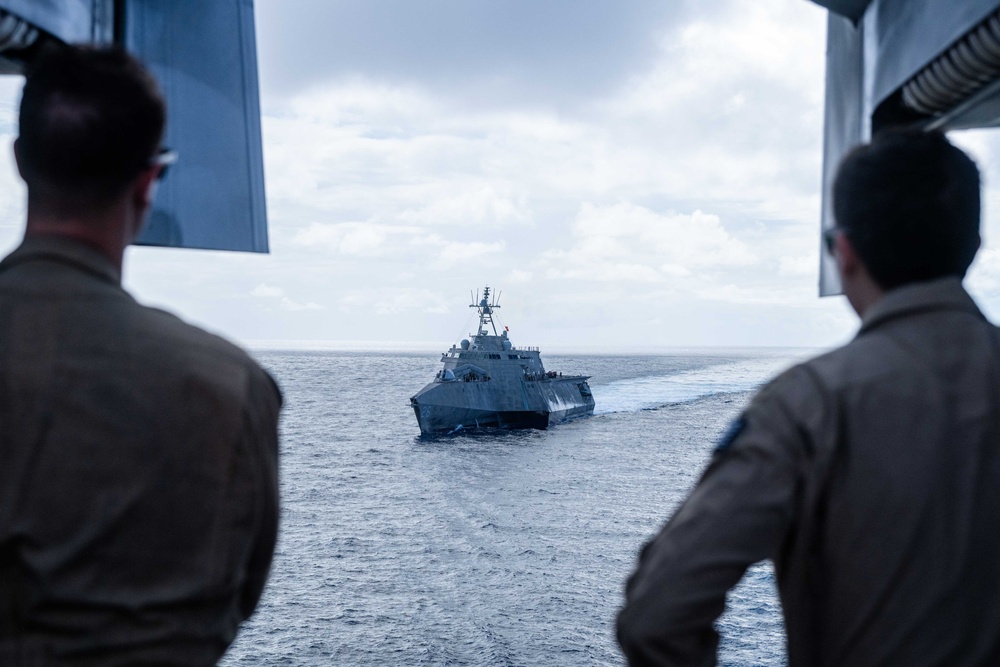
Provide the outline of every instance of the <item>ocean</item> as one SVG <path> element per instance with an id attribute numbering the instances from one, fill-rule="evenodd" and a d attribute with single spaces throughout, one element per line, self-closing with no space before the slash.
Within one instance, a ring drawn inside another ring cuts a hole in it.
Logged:
<path id="1" fill-rule="evenodd" d="M 435 438 L 421 437 L 408 398 L 431 380 L 440 366 L 438 353 L 298 351 L 254 353 L 282 386 L 286 402 L 281 423 L 281 532 L 270 579 L 256 613 L 242 628 L 222 665 L 623 665 L 614 637 L 614 618 L 641 545 L 658 530 L 699 477 L 718 439 L 761 383 L 808 354 L 800 350 L 689 350 L 648 355 L 542 355 L 547 370 L 589 375 L 597 406 L 594 415 L 542 430 L 471 433 Z M 785 665 L 784 634 L 771 564 L 753 566 L 727 600 L 727 611 L 717 624 L 722 635 L 720 665 Z"/>

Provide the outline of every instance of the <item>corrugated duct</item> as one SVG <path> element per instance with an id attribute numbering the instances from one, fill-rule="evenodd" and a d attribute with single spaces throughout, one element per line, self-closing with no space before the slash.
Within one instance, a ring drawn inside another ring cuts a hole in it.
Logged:
<path id="1" fill-rule="evenodd" d="M 984 86 L 1000 77 L 1000 9 L 972 30 L 908 81 L 902 88 L 902 101 L 907 107 L 923 114 L 938 115 L 950 109 Z"/>
<path id="2" fill-rule="evenodd" d="M 0 10 L 0 53 L 10 50 L 18 50 L 25 49 L 33 45 L 38 40 L 39 31 L 27 22 L 3 10 Z"/>

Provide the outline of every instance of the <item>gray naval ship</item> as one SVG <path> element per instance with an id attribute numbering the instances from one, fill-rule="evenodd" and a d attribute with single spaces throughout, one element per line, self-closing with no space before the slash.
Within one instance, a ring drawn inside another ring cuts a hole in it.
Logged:
<path id="1" fill-rule="evenodd" d="M 448 433 L 464 428 L 492 427 L 545 429 L 549 424 L 593 413 L 595 403 L 588 382 L 589 376 L 564 376 L 560 373 L 545 370 L 537 348 L 517 348 L 509 341 L 507 326 L 499 334 L 492 315 L 499 306 L 496 299 L 490 301 L 490 289 L 487 285 L 480 301 L 469 306 L 478 310 L 479 324 L 477 333 L 445 352 L 441 359 L 443 366 L 433 381 L 410 398 L 422 435 Z"/>

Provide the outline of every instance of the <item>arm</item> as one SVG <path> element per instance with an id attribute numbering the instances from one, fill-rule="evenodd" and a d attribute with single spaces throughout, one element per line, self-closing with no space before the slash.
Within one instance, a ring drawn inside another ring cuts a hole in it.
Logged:
<path id="1" fill-rule="evenodd" d="M 618 618 L 618 640 L 631 665 L 715 665 L 718 636 L 713 625 L 724 609 L 726 593 L 740 580 L 749 564 L 777 555 L 794 521 L 800 484 L 801 435 L 780 398 L 780 389 L 773 385 L 761 392 L 741 418 L 743 423 L 728 441 L 724 439 L 696 488 L 660 533 L 641 550 L 639 565 L 626 586 L 626 603 Z"/>
<path id="2" fill-rule="evenodd" d="M 240 608 L 243 618 L 248 618 L 256 607 L 266 583 L 277 539 L 279 511 L 278 460 L 278 417 L 282 402 L 281 393 L 271 377 L 262 370 L 252 378 L 248 396 L 248 405 L 244 412 L 243 423 L 243 437 L 250 452 L 255 452 L 257 477 L 255 481 L 257 513 L 256 530 L 247 567 L 245 580 L 240 601 Z"/>

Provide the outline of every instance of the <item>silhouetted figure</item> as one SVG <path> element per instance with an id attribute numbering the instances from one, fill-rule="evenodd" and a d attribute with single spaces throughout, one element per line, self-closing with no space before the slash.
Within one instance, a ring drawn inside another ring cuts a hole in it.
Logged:
<path id="1" fill-rule="evenodd" d="M 632 665 L 714 665 L 718 636 L 712 624 L 723 611 L 726 595 L 753 562 L 773 559 L 787 632 L 789 665 L 1000 665 L 1000 338 L 960 283 L 979 248 L 979 173 L 974 163 L 941 134 L 887 133 L 845 157 L 832 192 L 837 227 L 826 234 L 848 299 L 861 319 L 861 330 L 850 344 L 784 372 L 761 390 L 721 441 L 699 484 L 659 534 L 643 549 L 618 619 L 618 640 Z"/>
<path id="2" fill-rule="evenodd" d="M 123 251 L 138 233 L 149 210 L 157 181 L 174 155 L 160 147 L 165 119 L 164 102 L 154 80 L 134 58 L 116 50 L 68 47 L 50 55 L 27 75 L 14 154 L 29 192 L 24 243 L 0 263 L 0 665 L 214 665 L 235 637 L 240 622 L 251 615 L 263 590 L 275 543 L 278 517 L 277 425 L 281 396 L 273 380 L 244 351 L 163 311 L 139 305 L 120 285 Z"/>

